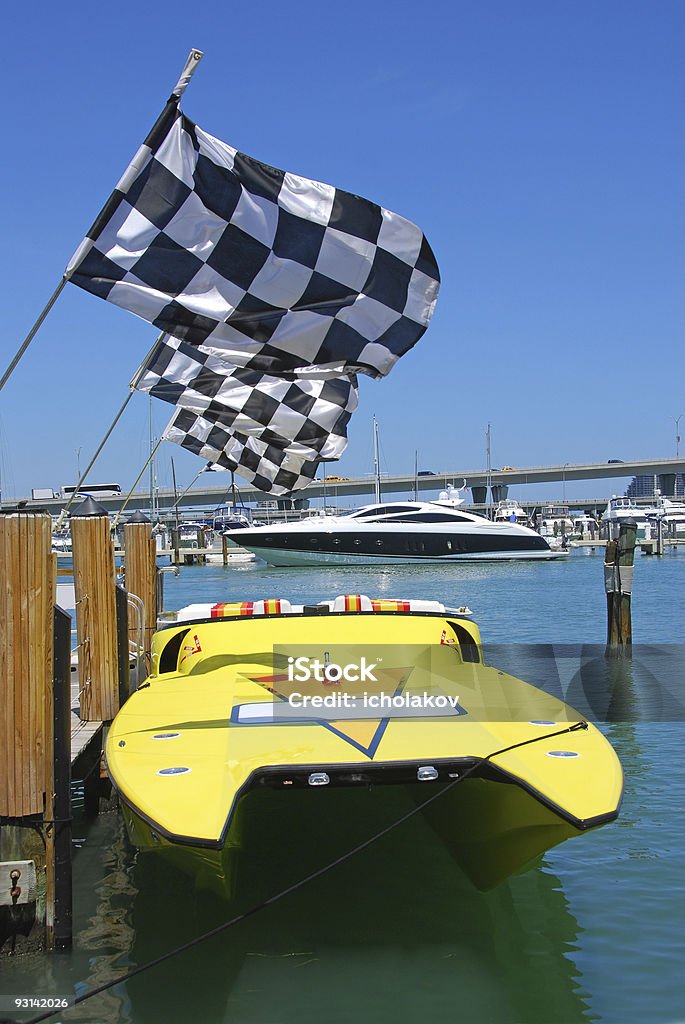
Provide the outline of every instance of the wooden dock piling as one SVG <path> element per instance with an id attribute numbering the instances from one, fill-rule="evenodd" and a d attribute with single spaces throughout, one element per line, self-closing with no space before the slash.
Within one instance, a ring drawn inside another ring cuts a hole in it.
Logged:
<path id="1" fill-rule="evenodd" d="M 53 816 L 53 611 L 56 589 L 56 560 L 51 551 L 51 516 L 38 511 L 6 510 L 0 513 L 0 573 L 3 585 L 0 594 L 0 694 L 3 702 L 0 717 L 0 815 L 4 820 L 0 833 L 0 860 L 6 884 L 0 891 L 0 946 L 9 938 L 13 951 L 18 936 L 28 937 L 35 923 L 42 927 L 53 916 L 49 884 L 46 897 L 46 875 L 52 876 L 52 851 L 47 832 Z"/>
<path id="2" fill-rule="evenodd" d="M 91 498 L 87 498 L 72 514 L 71 523 L 78 651 L 78 666 L 80 685 L 80 718 L 84 721 L 112 722 L 119 708 L 119 703 L 114 556 L 109 517 L 105 509 Z"/>
<path id="3" fill-rule="evenodd" d="M 152 636 L 156 629 L 157 615 L 157 551 L 150 521 L 143 513 L 135 513 L 127 523 L 124 530 L 125 542 L 125 554 L 126 588 L 129 593 L 137 595 L 143 603 L 145 611 L 145 620 L 144 643 L 146 659 L 149 658 Z"/>
<path id="4" fill-rule="evenodd" d="M 0 718 L 0 816 L 19 818 L 43 813 L 46 782 L 53 770 L 47 754 L 52 731 L 52 675 L 53 611 L 56 583 L 56 563 L 51 553 L 51 518 L 48 514 L 21 512 L 0 513 L 0 555 L 3 583 L 0 593 L 0 686 L 2 694 L 2 714 Z"/>
<path id="5" fill-rule="evenodd" d="M 607 645 L 609 653 L 627 653 L 632 644 L 631 604 L 633 570 L 637 528 L 634 520 L 627 520 L 621 523 L 618 540 L 610 540 L 607 544 L 605 556 L 605 586 L 607 601 Z"/>
<path id="6" fill-rule="evenodd" d="M 660 515 L 656 521 L 656 555 L 662 556 L 664 553 L 664 522 Z"/>

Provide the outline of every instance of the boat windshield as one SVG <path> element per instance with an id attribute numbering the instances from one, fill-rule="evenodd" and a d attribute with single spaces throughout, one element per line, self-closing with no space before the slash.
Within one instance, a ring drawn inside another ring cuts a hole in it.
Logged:
<path id="1" fill-rule="evenodd" d="M 377 519 L 378 522 L 400 523 L 442 523 L 465 522 L 472 522 L 472 519 L 466 516 L 451 512 L 411 512 L 411 513 L 391 515 L 385 515 Z"/>
<path id="2" fill-rule="evenodd" d="M 389 515 L 395 513 L 410 513 L 415 511 L 414 506 L 404 505 L 381 505 L 379 506 L 369 507 L 350 513 L 347 518 L 364 519 L 381 515 Z"/>

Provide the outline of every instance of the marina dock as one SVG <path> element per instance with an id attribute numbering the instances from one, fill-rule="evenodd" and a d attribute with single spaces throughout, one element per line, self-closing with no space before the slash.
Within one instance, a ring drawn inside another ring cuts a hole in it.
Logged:
<path id="1" fill-rule="evenodd" d="M 609 542 L 605 539 L 582 539 L 580 540 L 571 540 L 570 546 L 576 548 L 594 549 L 595 548 L 605 548 Z M 658 549 L 658 539 L 650 539 L 648 540 L 637 540 L 636 546 L 640 548 L 641 552 L 649 555 L 657 553 Z M 676 549 L 685 545 L 685 537 L 673 538 L 663 538 L 662 545 L 664 551 L 670 548 Z"/>

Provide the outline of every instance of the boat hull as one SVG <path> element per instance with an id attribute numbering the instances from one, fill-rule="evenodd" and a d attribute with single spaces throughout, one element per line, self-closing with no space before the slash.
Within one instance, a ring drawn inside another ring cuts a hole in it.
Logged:
<path id="1" fill-rule="evenodd" d="M 228 540 L 252 551 L 265 561 L 278 566 L 344 564 L 356 565 L 445 563 L 449 562 L 548 559 L 558 556 L 541 536 L 528 528 L 509 522 L 493 522 L 482 516 L 434 503 L 399 503 L 365 507 L 344 516 L 277 524 L 233 531 Z"/>
<path id="2" fill-rule="evenodd" d="M 512 560 L 521 561 L 529 561 L 552 560 L 564 557 L 565 552 L 552 550 L 528 551 L 475 552 L 467 554 L 425 556 L 384 553 L 341 553 L 321 551 L 291 550 L 250 546 L 250 550 L 259 558 L 274 566 L 280 567 L 322 565 L 359 565 L 400 564 L 452 564 L 457 563 Z"/>
<path id="3" fill-rule="evenodd" d="M 420 830 L 418 818 L 424 818 L 458 867 L 479 890 L 489 890 L 513 874 L 526 868 L 548 849 L 584 831 L 565 820 L 522 789 L 509 783 L 473 778 L 451 787 L 444 785 L 442 792 L 423 809 L 419 806 L 436 793 L 422 785 L 383 785 L 332 789 L 324 795 L 316 789 L 285 792 L 266 786 L 247 792 L 239 802 L 222 847 L 208 847 L 176 842 L 162 835 L 130 805 L 123 801 L 123 815 L 131 842 L 143 853 L 158 857 L 195 881 L 194 885 L 224 899 L 234 899 L 247 885 L 254 894 L 256 877 L 271 881 L 261 896 L 306 877 L 414 810 L 417 818 L 401 825 L 409 849 L 413 842 L 412 834 Z"/>
<path id="4" fill-rule="evenodd" d="M 265 862 L 279 867 L 272 892 L 284 887 L 283 850 L 292 851 L 297 881 L 382 831 L 417 805 L 468 877 L 481 889 L 491 888 L 555 844 L 617 817 L 622 788 L 621 766 L 605 736 L 555 697 L 482 662 L 480 636 L 466 609 L 425 608 L 432 602 L 372 600 L 363 595 L 344 595 L 322 605 L 296 607 L 278 599 L 237 605 L 188 606 L 174 625 L 158 631 L 153 639 L 150 676 L 123 706 L 108 732 L 106 767 L 124 810 L 124 821 L 134 844 L 194 876 L 196 885 L 230 898 L 241 884 L 241 865 Z"/>

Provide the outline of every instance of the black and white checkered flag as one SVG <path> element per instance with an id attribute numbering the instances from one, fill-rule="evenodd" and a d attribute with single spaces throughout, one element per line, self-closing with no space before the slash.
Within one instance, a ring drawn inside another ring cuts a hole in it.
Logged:
<path id="1" fill-rule="evenodd" d="M 177 410 L 164 432 L 163 437 L 220 467 L 236 472 L 258 489 L 278 495 L 286 495 L 304 487 L 314 478 L 320 461 L 304 458 L 299 454 L 297 445 L 291 445 L 285 448 L 278 447 L 256 437 L 251 437 L 227 428 L 210 414 L 203 416 L 182 408 Z"/>
<path id="2" fill-rule="evenodd" d="M 388 373 L 398 358 L 415 344 L 427 328 L 436 300 L 440 280 L 435 258 L 421 230 L 408 220 L 358 196 L 263 164 L 208 135 L 176 109 L 161 142 L 145 152 L 140 169 L 132 165 L 120 184 L 115 197 L 77 251 L 67 271 L 73 283 L 143 317 L 171 335 L 219 354 L 235 365 L 274 375 L 315 367 L 333 374 L 361 372 L 377 378 Z"/>
<path id="3" fill-rule="evenodd" d="M 339 459 L 347 444 L 346 427 L 358 401 L 356 377 L 348 375 L 329 379 L 276 378 L 250 369 L 234 366 L 200 347 L 195 348 L 168 335 L 157 342 L 135 379 L 136 388 L 221 425 L 224 431 L 258 439 L 267 445 L 285 450 L 303 460 Z M 212 446 L 221 451 L 224 445 Z"/>

